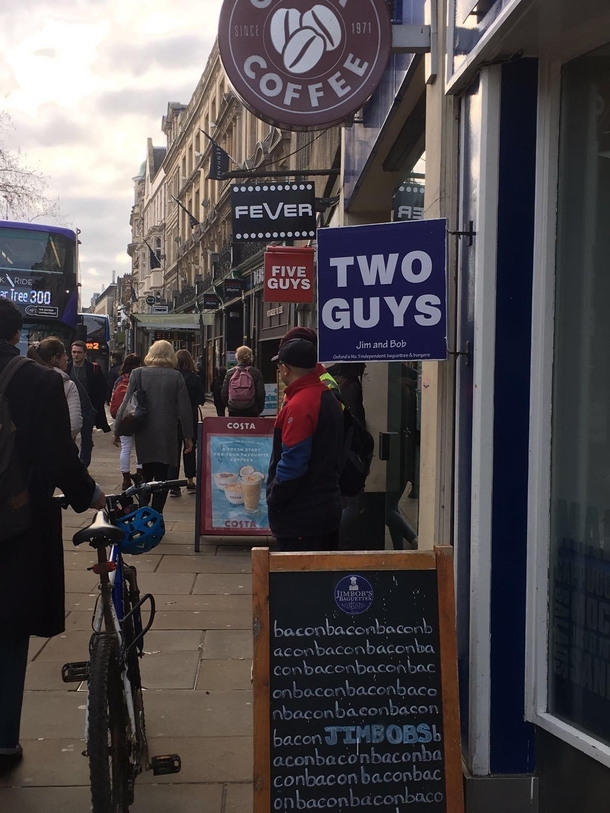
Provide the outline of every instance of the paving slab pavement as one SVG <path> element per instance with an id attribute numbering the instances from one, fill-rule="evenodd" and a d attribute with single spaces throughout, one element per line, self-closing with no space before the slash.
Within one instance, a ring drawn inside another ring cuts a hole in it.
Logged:
<path id="1" fill-rule="evenodd" d="M 168 499 L 165 514 L 167 529 L 165 540 L 150 554 L 135 558 L 140 589 L 154 593 L 158 610 L 154 626 L 145 638 L 145 656 L 141 662 L 148 734 L 152 753 L 180 753 L 184 769 L 179 775 L 157 778 L 147 774 L 138 779 L 133 813 L 252 813 L 252 697 L 250 677 L 252 651 L 250 549 L 247 538 L 202 538 L 200 553 L 194 554 L 195 496 L 184 491 L 180 499 Z M 9 813 L 82 813 L 90 809 L 87 760 L 82 756 L 86 687 L 61 682 L 60 669 L 66 661 L 87 659 L 90 625 L 99 579 L 87 570 L 96 560 L 89 549 L 73 549 L 72 534 L 91 520 L 92 512 L 76 515 L 71 510 L 64 512 L 64 540 L 66 583 L 66 632 L 54 639 L 31 639 L 22 726 L 23 761 L 20 767 L 0 782 L 0 810 Z M 118 453 L 109 436 L 96 431 L 91 472 L 108 494 L 120 488 Z M 265 544 L 265 539 L 252 539 L 252 545 Z M 216 414 L 208 404 L 203 414 Z"/>

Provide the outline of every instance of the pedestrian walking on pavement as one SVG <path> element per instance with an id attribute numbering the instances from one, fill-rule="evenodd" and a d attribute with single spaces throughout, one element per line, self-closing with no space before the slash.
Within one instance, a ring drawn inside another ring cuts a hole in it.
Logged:
<path id="1" fill-rule="evenodd" d="M 42 365 L 53 369 L 62 377 L 64 392 L 67 401 L 70 417 L 71 435 L 74 440 L 81 430 L 83 421 L 81 407 L 81 400 L 77 386 L 67 373 L 67 367 L 68 361 L 65 346 L 57 337 L 48 337 L 40 341 L 33 342 L 28 348 L 27 357 Z"/>
<path id="2" fill-rule="evenodd" d="M 207 382 L 207 375 L 206 371 L 205 356 L 201 355 L 195 365 L 196 372 L 200 379 L 205 393 Z"/>
<path id="3" fill-rule="evenodd" d="M 222 385 L 222 402 L 228 407 L 229 417 L 259 417 L 265 407 L 265 386 L 262 374 L 258 369 L 252 366 L 253 358 L 252 350 L 246 346 L 241 346 L 236 351 L 237 366 L 228 371 Z"/>
<path id="4" fill-rule="evenodd" d="M 86 359 L 86 346 L 85 342 L 78 340 L 72 344 L 71 349 L 72 360 L 68 363 L 67 373 L 77 385 L 81 399 L 81 405 L 83 420 L 81 431 L 81 439 L 80 458 L 87 468 L 90 464 L 93 447 L 93 430 L 95 426 L 108 433 L 110 429 L 107 423 L 104 404 L 106 399 L 106 379 L 99 365 Z"/>
<path id="5" fill-rule="evenodd" d="M 216 408 L 217 416 L 224 417 L 226 409 L 225 405 L 222 399 L 222 386 L 228 370 L 224 367 L 214 368 L 214 376 L 211 385 L 211 391 L 215 408 Z"/>
<path id="6" fill-rule="evenodd" d="M 270 529 L 277 541 L 278 549 L 285 551 L 337 550 L 342 509 L 341 495 L 339 486 L 340 460 L 343 441 L 343 414 L 338 400 L 326 385 L 320 380 L 315 346 L 305 339 L 293 339 L 283 344 L 274 360 L 278 362 L 279 375 L 286 387 L 285 402 L 276 419 L 267 487 L 267 500 Z"/>
<path id="7" fill-rule="evenodd" d="M 123 402 L 128 386 L 130 374 L 133 370 L 142 366 L 142 360 L 138 354 L 130 353 L 126 357 L 119 371 L 120 375 L 116 381 L 110 400 L 110 409 L 111 417 L 116 418 L 119 409 Z M 132 485 L 131 464 L 131 456 L 134 444 L 133 436 L 122 435 L 118 438 L 113 436 L 113 444 L 120 448 L 120 469 L 122 476 L 122 489 L 125 490 Z M 140 464 L 136 458 L 136 473 L 132 478 L 137 482 L 141 482 L 143 474 Z"/>
<path id="8" fill-rule="evenodd" d="M 123 354 L 119 352 L 113 352 L 111 355 L 112 364 L 107 375 L 106 403 L 110 404 L 113 391 L 116 383 L 121 374 L 121 369 L 123 362 Z"/>
<path id="9" fill-rule="evenodd" d="M 55 488 L 61 489 L 76 512 L 105 507 L 105 496 L 79 459 L 77 449 L 71 437 L 69 414 L 61 377 L 40 365 L 24 359 L 13 374 L 6 392 L 11 419 L 16 431 L 14 453 L 11 457 L 28 486 L 25 495 L 30 497 L 31 513 L 25 530 L 2 540 L 2 566 L 0 570 L 0 775 L 5 774 L 21 760 L 23 752 L 19 742 L 20 722 L 30 635 L 49 637 L 62 633 L 65 628 L 64 576 L 61 507 L 51 499 Z M 16 305 L 0 297 L 0 373 L 19 356 L 18 343 L 22 326 L 22 316 Z M 0 494 L 0 505 L 6 498 L 6 494 Z"/>
<path id="10" fill-rule="evenodd" d="M 125 407 L 134 392 L 141 390 L 146 392 L 146 418 L 142 426 L 135 431 L 135 443 L 137 456 L 145 481 L 168 479 L 169 467 L 179 465 L 179 454 L 177 436 L 179 423 L 185 442 L 185 453 L 193 453 L 193 431 L 191 407 L 183 376 L 178 371 L 176 354 L 170 343 L 161 339 L 151 346 L 144 360 L 144 367 L 136 368 L 130 375 L 128 387 L 122 404 L 118 411 L 114 429 L 115 438 L 119 438 L 122 415 Z M 162 513 L 167 497 L 167 492 L 159 492 L 152 495 L 152 508 Z"/>
<path id="11" fill-rule="evenodd" d="M 177 353 L 177 368 L 184 378 L 191 406 L 193 426 L 193 450 L 187 453 L 181 429 L 179 427 L 178 440 L 179 456 L 183 451 L 183 459 L 184 473 L 187 479 L 187 491 L 195 492 L 196 488 L 195 480 L 196 472 L 196 453 L 199 417 L 199 406 L 205 404 L 205 390 L 197 371 L 194 361 L 189 351 L 181 348 Z M 179 465 L 170 467 L 169 479 L 178 479 L 179 475 Z M 180 497 L 180 489 L 170 490 L 170 497 Z"/>

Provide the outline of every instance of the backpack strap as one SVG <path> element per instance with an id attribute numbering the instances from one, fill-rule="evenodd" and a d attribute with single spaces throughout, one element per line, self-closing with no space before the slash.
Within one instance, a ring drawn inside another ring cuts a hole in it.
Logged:
<path id="1" fill-rule="evenodd" d="M 28 362 L 32 362 L 32 359 L 19 355 L 11 359 L 5 366 L 0 374 L 0 396 L 4 395 L 9 384 L 13 376 L 22 364 Z"/>

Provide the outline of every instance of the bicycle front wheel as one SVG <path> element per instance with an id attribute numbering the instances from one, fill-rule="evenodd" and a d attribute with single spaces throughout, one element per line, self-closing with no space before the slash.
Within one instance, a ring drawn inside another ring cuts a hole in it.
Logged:
<path id="1" fill-rule="evenodd" d="M 89 759 L 92 807 L 93 813 L 127 813 L 129 806 L 130 763 L 128 739 L 128 718 L 124 695 L 117 639 L 109 635 L 95 635 L 92 641 L 88 695 L 88 733 L 87 750 Z"/>

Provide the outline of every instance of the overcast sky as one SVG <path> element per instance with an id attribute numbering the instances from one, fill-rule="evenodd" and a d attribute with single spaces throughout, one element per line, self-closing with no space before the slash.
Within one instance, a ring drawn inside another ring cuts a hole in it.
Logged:
<path id="1" fill-rule="evenodd" d="M 102 291 L 111 281 L 113 269 L 120 275 L 131 270 L 126 248 L 130 238 L 129 218 L 133 199 L 133 179 L 145 157 L 147 137 L 152 137 L 155 145 L 166 145 L 160 122 L 170 101 L 188 102 L 203 71 L 217 31 L 220 0 L 10 0 L 0 0 L 0 89 L 3 109 L 10 114 L 14 127 L 9 136 L 8 146 L 27 154 L 27 164 L 47 176 L 51 197 L 59 197 L 63 224 L 81 229 L 81 257 L 82 305 L 88 305 L 92 293 Z"/>

